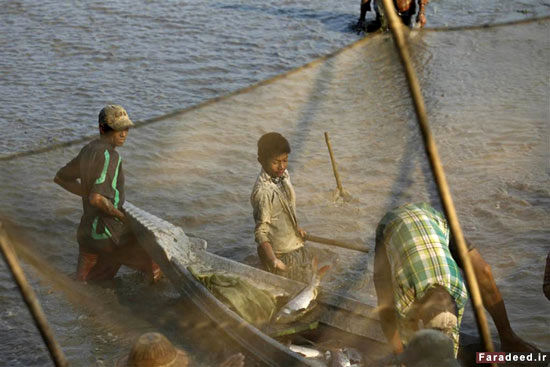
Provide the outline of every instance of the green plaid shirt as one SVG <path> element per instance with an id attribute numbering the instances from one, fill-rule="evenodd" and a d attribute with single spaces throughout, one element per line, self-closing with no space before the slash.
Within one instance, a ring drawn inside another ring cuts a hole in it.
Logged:
<path id="1" fill-rule="evenodd" d="M 426 203 L 419 204 L 408 204 L 395 209 L 387 213 L 378 225 L 377 238 L 381 238 L 386 249 L 392 275 L 394 305 L 398 313 L 400 321 L 405 320 L 409 311 L 415 300 L 420 299 L 431 286 L 438 285 L 443 286 L 455 300 L 458 312 L 458 325 L 459 327 L 468 296 L 467 291 L 459 268 L 452 256 L 449 249 L 449 227 L 444 216 Z M 458 327 L 455 336 L 455 352 L 458 345 Z"/>

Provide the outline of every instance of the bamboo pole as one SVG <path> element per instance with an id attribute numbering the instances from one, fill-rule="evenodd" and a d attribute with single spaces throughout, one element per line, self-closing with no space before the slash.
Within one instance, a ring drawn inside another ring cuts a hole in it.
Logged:
<path id="1" fill-rule="evenodd" d="M 341 195 L 343 195 L 343 189 L 340 178 L 338 172 L 336 163 L 334 157 L 328 133 L 324 132 L 325 139 L 328 149 L 330 157 L 334 175 L 336 180 L 337 187 Z"/>
<path id="2" fill-rule="evenodd" d="M 340 247 L 367 253 L 370 252 L 368 248 L 362 245 L 354 243 L 347 242 L 331 239 L 321 237 L 308 234 L 306 234 L 305 239 L 309 241 L 319 243 Z"/>
<path id="3" fill-rule="evenodd" d="M 397 15 L 392 0 L 383 0 L 385 13 L 388 18 L 395 45 L 400 57 L 407 79 L 414 105 L 425 148 L 443 205 L 452 235 L 456 241 L 459 255 L 463 263 L 466 280 L 469 289 L 478 327 L 487 352 L 493 352 L 494 350 L 478 284 L 468 252 L 445 175 L 438 153 L 436 145 L 429 126 L 425 107 L 418 80 L 414 71 L 402 29 L 403 25 Z"/>
<path id="4" fill-rule="evenodd" d="M 327 132 L 324 133 L 324 134 L 330 157 L 334 175 L 336 180 L 337 188 L 339 196 L 342 197 L 345 202 L 346 202 L 351 200 L 351 195 L 343 188 L 338 171 L 331 144 L 329 136 Z"/>
<path id="5" fill-rule="evenodd" d="M 23 298 L 48 349 L 55 366 L 60 367 L 65 367 L 69 365 L 64 354 L 56 340 L 38 300 L 32 288 L 29 284 L 19 263 L 10 241 L 5 230 L 0 221 L 0 243 L 1 251 L 5 261 L 13 276 L 18 286 Z"/>

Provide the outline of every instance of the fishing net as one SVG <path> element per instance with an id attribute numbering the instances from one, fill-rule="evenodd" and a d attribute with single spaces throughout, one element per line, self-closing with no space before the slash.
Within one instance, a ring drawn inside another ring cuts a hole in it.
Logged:
<path id="1" fill-rule="evenodd" d="M 220 274 L 213 272 L 201 272 L 197 269 L 191 268 L 194 276 L 210 291 L 219 299 L 230 307 L 244 319 L 257 327 L 269 322 L 276 309 L 276 301 L 273 295 L 269 292 L 259 288 L 242 278 L 228 274 Z"/>
<path id="2" fill-rule="evenodd" d="M 288 166 L 297 196 L 297 212 L 300 225 L 312 234 L 358 242 L 373 248 L 376 225 L 387 211 L 401 203 L 424 201 L 441 208 L 424 152 L 403 72 L 389 34 L 376 34 L 280 76 L 198 106 L 139 124 L 131 133 L 121 152 L 126 176 L 126 198 L 130 202 L 208 241 L 209 249 L 219 255 L 254 264 L 256 260 L 250 192 L 260 168 L 256 158 L 256 141 L 264 132 L 278 131 L 289 139 L 292 150 Z M 517 332 L 548 350 L 550 341 L 546 328 L 540 326 L 548 323 L 545 300 L 539 293 L 550 230 L 548 215 L 550 207 L 549 111 L 548 62 L 550 54 L 547 19 L 513 26 L 455 31 L 429 31 L 411 34 L 408 40 L 425 99 L 432 128 L 464 231 L 491 264 Z M 79 152 L 83 142 L 37 153 L 0 160 L 1 214 L 16 223 L 29 247 L 64 275 L 74 272 L 78 248 L 74 236 L 81 213 L 81 200 L 63 191 L 52 182 L 55 172 Z M 346 292 L 365 302 L 375 302 L 372 281 L 372 255 L 332 248 L 337 260 L 325 280 L 328 286 Z M 334 201 L 334 180 L 323 132 L 329 132 L 344 187 L 352 195 L 350 202 Z M 82 350 L 71 346 L 72 335 L 89 333 L 84 327 L 74 330 L 62 320 L 50 320 L 70 360 Z M 65 300 L 43 289 L 38 292 L 46 312 L 57 307 L 71 308 Z M 131 294 L 133 273 L 122 271 L 123 292 Z M 178 296 L 168 285 L 156 292 L 171 300 Z M 476 330 L 468 311 L 463 322 L 467 331 Z M 104 291 L 98 302 L 117 299 L 110 291 Z M 521 279 L 532 287 L 517 294 Z M 99 352 L 109 356 L 117 354 L 114 348 L 105 348 Z M 76 318 L 80 313 L 77 308 L 68 312 Z M 95 121 L 90 121 L 90 132 L 96 128 Z M 18 347 L 8 359 L 15 360 Z M 104 347 L 110 341 L 95 341 Z"/>

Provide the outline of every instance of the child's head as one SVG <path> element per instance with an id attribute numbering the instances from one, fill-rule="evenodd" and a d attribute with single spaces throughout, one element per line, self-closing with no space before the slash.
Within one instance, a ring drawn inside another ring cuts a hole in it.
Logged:
<path id="1" fill-rule="evenodd" d="M 291 151 L 289 143 L 281 134 L 275 132 L 271 132 L 263 135 L 258 141 L 258 160 L 261 164 L 264 170 L 272 177 L 278 177 L 282 176 L 288 165 L 288 155 Z"/>

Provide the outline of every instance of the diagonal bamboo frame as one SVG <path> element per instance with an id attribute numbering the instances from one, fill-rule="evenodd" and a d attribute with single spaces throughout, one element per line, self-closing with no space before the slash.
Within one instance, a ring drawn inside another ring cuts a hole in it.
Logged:
<path id="1" fill-rule="evenodd" d="M 412 65 L 403 30 L 403 26 L 396 12 L 393 2 L 389 0 L 382 0 L 389 23 L 395 45 L 402 63 L 415 109 L 425 148 L 447 219 L 449 223 L 451 232 L 456 241 L 459 255 L 463 263 L 466 280 L 470 294 L 478 328 L 487 352 L 493 352 L 494 350 L 486 317 L 484 311 L 480 290 L 468 252 L 461 227 L 459 223 L 452 197 L 438 153 L 436 144 L 430 129 L 425 106 L 418 80 Z"/>

